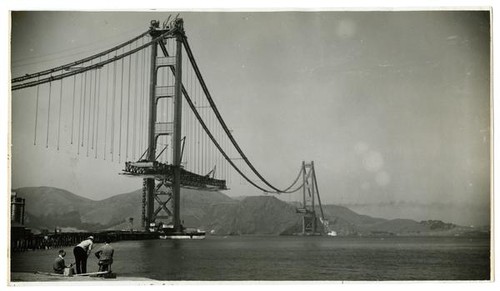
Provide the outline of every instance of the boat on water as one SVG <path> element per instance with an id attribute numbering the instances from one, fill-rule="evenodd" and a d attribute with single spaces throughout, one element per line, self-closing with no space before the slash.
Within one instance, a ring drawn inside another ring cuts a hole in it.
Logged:
<path id="1" fill-rule="evenodd" d="M 327 235 L 328 236 L 337 236 L 337 232 L 332 230 L 328 232 Z"/>
<path id="2" fill-rule="evenodd" d="M 173 240 L 178 239 L 205 239 L 205 237 L 206 233 L 203 231 L 199 231 L 201 232 L 188 232 L 176 233 L 164 234 L 159 236 L 160 239 L 169 239 Z"/>
<path id="3" fill-rule="evenodd" d="M 160 232 L 159 238 L 162 239 L 173 239 L 171 240 L 180 239 L 205 239 L 206 235 L 206 232 L 202 230 L 198 229 L 188 228 L 184 228 L 180 231 L 175 231 L 172 225 L 165 225 L 160 229 L 159 233 Z"/>

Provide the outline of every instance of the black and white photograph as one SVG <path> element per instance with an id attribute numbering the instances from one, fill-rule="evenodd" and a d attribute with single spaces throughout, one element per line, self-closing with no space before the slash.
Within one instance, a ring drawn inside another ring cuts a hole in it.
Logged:
<path id="1" fill-rule="evenodd" d="M 442 9 L 374 9 L 362 9 L 158 10 L 154 11 L 10 10 L 9 163 L 10 218 L 7 242 L 8 286 L 105 284 L 127 282 L 133 285 L 200 282 L 437 282 L 493 282 L 493 182 L 492 11 L 491 7 Z"/>

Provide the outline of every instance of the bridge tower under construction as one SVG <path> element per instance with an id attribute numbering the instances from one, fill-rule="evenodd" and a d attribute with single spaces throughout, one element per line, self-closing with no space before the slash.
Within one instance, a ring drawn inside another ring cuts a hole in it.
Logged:
<path id="1" fill-rule="evenodd" d="M 321 233 L 319 229 L 320 224 L 324 227 L 323 231 L 328 231 L 328 221 L 325 220 L 320 197 L 313 160 L 310 163 L 302 162 L 302 178 L 303 182 L 302 193 L 302 203 L 297 209 L 297 213 L 302 214 L 302 235 L 318 235 Z M 320 212 L 320 218 L 317 217 L 316 208 L 319 208 Z"/>
<path id="2" fill-rule="evenodd" d="M 277 188 L 265 179 L 242 150 L 215 104 L 197 64 L 185 33 L 183 19 L 169 17 L 165 22 L 151 21 L 148 29 L 135 37 L 105 50 L 75 61 L 12 79 L 11 91 L 24 90 L 25 94 L 33 94 L 35 103 L 33 145 L 40 144 L 40 132 L 45 133 L 44 146 L 63 151 L 73 151 L 78 156 L 126 163 L 122 175 L 138 178 L 142 183 L 142 209 L 141 224 L 146 232 L 161 231 L 167 238 L 179 238 L 188 234 L 200 234 L 205 232 L 184 227 L 181 217 L 181 188 L 200 190 L 227 190 L 226 180 L 233 171 L 246 180 L 252 186 L 266 194 L 290 194 L 302 191 L 301 206 L 296 209 L 302 216 L 302 234 L 318 234 L 319 222 L 325 224 L 313 162 L 303 163 L 292 185 L 285 189 Z M 318 208 L 321 213 L 318 219 Z"/>
<path id="3" fill-rule="evenodd" d="M 182 164 L 183 146 L 183 140 L 181 136 L 182 124 L 182 98 L 185 91 L 182 82 L 182 48 L 185 37 L 182 18 L 177 18 L 160 28 L 160 23 L 156 20 L 151 21 L 150 34 L 153 40 L 159 39 L 151 45 L 151 61 L 150 77 L 148 134 L 147 143 L 148 147 L 146 159 L 135 162 L 126 162 L 125 174 L 143 177 L 143 198 L 142 217 L 143 225 L 146 231 L 154 231 L 158 220 L 168 224 L 172 233 L 182 234 L 183 230 L 180 215 L 180 191 L 181 187 L 200 189 L 222 190 L 226 189 L 225 181 L 209 177 L 209 175 L 203 176 L 184 170 Z M 170 136 L 172 151 L 171 164 L 162 164 L 157 160 L 158 156 L 156 151 L 159 136 Z M 171 99 L 173 106 L 173 117 L 168 121 L 159 122 L 156 117 L 159 103 L 167 99 Z M 169 71 L 174 79 L 174 85 L 158 85 L 158 80 L 161 70 Z M 170 55 L 165 44 L 167 39 L 175 39 L 175 53 Z M 164 56 L 158 56 L 158 48 L 160 48 Z"/>

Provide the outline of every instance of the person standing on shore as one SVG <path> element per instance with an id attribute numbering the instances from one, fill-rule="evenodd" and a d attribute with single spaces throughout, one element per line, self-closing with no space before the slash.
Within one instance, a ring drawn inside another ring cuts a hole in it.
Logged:
<path id="1" fill-rule="evenodd" d="M 77 274 L 87 273 L 87 268 L 86 270 L 88 256 L 90 255 L 93 244 L 94 237 L 89 235 L 88 239 L 85 240 L 80 243 L 76 246 L 74 247 L 73 252 L 75 257 L 76 271 Z"/>

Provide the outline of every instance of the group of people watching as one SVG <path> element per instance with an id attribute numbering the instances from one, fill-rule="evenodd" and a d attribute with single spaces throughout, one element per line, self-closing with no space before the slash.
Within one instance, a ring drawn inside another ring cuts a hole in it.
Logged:
<path id="1" fill-rule="evenodd" d="M 81 242 L 73 248 L 73 252 L 75 259 L 75 263 L 69 264 L 71 265 L 66 265 L 64 258 L 66 256 L 66 252 L 63 250 L 59 250 L 59 255 L 55 260 L 53 266 L 54 272 L 60 274 L 64 274 L 65 268 L 71 268 L 74 264 L 76 267 L 76 274 L 83 274 L 87 273 L 87 261 L 88 257 L 91 253 L 94 243 L 94 237 L 90 235 L 87 239 Z M 111 272 L 111 265 L 113 262 L 113 258 L 114 250 L 109 243 L 109 239 L 106 238 L 105 244 L 98 249 L 95 253 L 95 256 L 98 258 L 99 272 Z"/>

